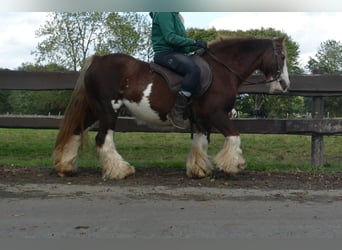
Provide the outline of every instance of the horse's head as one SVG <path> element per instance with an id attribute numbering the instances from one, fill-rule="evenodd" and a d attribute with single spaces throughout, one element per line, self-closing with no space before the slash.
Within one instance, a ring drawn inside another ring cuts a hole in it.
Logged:
<path id="1" fill-rule="evenodd" d="M 284 37 L 276 38 L 272 39 L 272 47 L 264 54 L 262 62 L 260 69 L 264 74 L 267 82 L 270 82 L 270 92 L 286 92 L 290 85 L 289 75 L 288 72 L 286 60 L 286 52 L 284 46 Z"/>

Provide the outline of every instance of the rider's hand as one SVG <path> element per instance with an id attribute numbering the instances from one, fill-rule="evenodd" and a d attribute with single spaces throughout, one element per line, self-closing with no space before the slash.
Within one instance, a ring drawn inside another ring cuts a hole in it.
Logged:
<path id="1" fill-rule="evenodd" d="M 195 40 L 194 42 L 196 47 L 207 49 L 208 47 L 208 46 L 207 42 L 206 42 L 202 40 Z"/>

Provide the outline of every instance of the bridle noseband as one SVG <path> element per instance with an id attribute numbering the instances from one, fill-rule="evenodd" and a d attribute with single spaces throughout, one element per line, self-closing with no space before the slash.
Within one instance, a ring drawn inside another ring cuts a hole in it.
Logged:
<path id="1" fill-rule="evenodd" d="M 270 80 L 265 80 L 258 82 L 254 82 L 244 79 L 234 70 L 211 52 L 209 48 L 204 51 L 205 54 L 205 52 L 217 62 L 223 66 L 225 68 L 232 73 L 240 80 L 248 84 L 245 85 L 267 84 L 275 81 L 281 81 L 281 72 L 279 60 L 279 52 L 283 53 L 282 52 L 281 50 L 282 46 L 276 44 L 275 39 L 272 39 L 273 53 L 275 63 L 276 61 L 277 69 L 276 73 L 275 78 L 274 78 Z"/>

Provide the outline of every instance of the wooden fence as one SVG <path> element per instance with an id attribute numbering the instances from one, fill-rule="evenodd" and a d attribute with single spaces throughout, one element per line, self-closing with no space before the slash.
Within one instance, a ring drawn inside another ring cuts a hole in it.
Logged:
<path id="1" fill-rule="evenodd" d="M 312 113 L 312 119 L 234 119 L 235 126 L 242 133 L 269 134 L 302 134 L 312 136 L 311 155 L 311 164 L 314 166 L 323 166 L 324 138 L 325 135 L 342 135 L 342 119 L 323 119 L 324 109 L 323 97 L 334 96 L 342 96 L 342 75 L 290 75 L 291 86 L 287 95 L 294 96 L 304 96 L 313 98 Z M 32 72 L 4 70 L 0 72 L 0 89 L 5 90 L 68 90 L 73 89 L 79 73 L 73 72 L 68 73 L 44 72 Z M 49 116 L 0 116 L 0 128 L 25 128 L 54 129 L 58 128 L 61 117 Z M 133 118 L 121 117 L 118 122 L 117 127 L 117 131 L 126 132 L 188 132 L 188 131 L 173 129 L 165 130 L 153 128 L 143 125 L 138 125 Z M 267 85 L 243 85 L 240 90 L 240 93 L 249 93 L 260 94 L 267 93 Z M 254 75 L 250 80 L 257 81 L 259 77 Z"/>

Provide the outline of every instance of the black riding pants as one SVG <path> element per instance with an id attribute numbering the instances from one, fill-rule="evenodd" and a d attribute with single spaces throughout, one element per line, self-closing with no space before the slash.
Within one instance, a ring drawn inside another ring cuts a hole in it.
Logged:
<path id="1" fill-rule="evenodd" d="M 181 91 L 189 92 L 192 94 L 195 92 L 200 80 L 200 69 L 191 57 L 185 55 L 181 53 L 175 52 L 161 52 L 155 54 L 154 58 L 154 62 L 170 69 L 183 76 L 183 81 L 181 87 Z"/>

